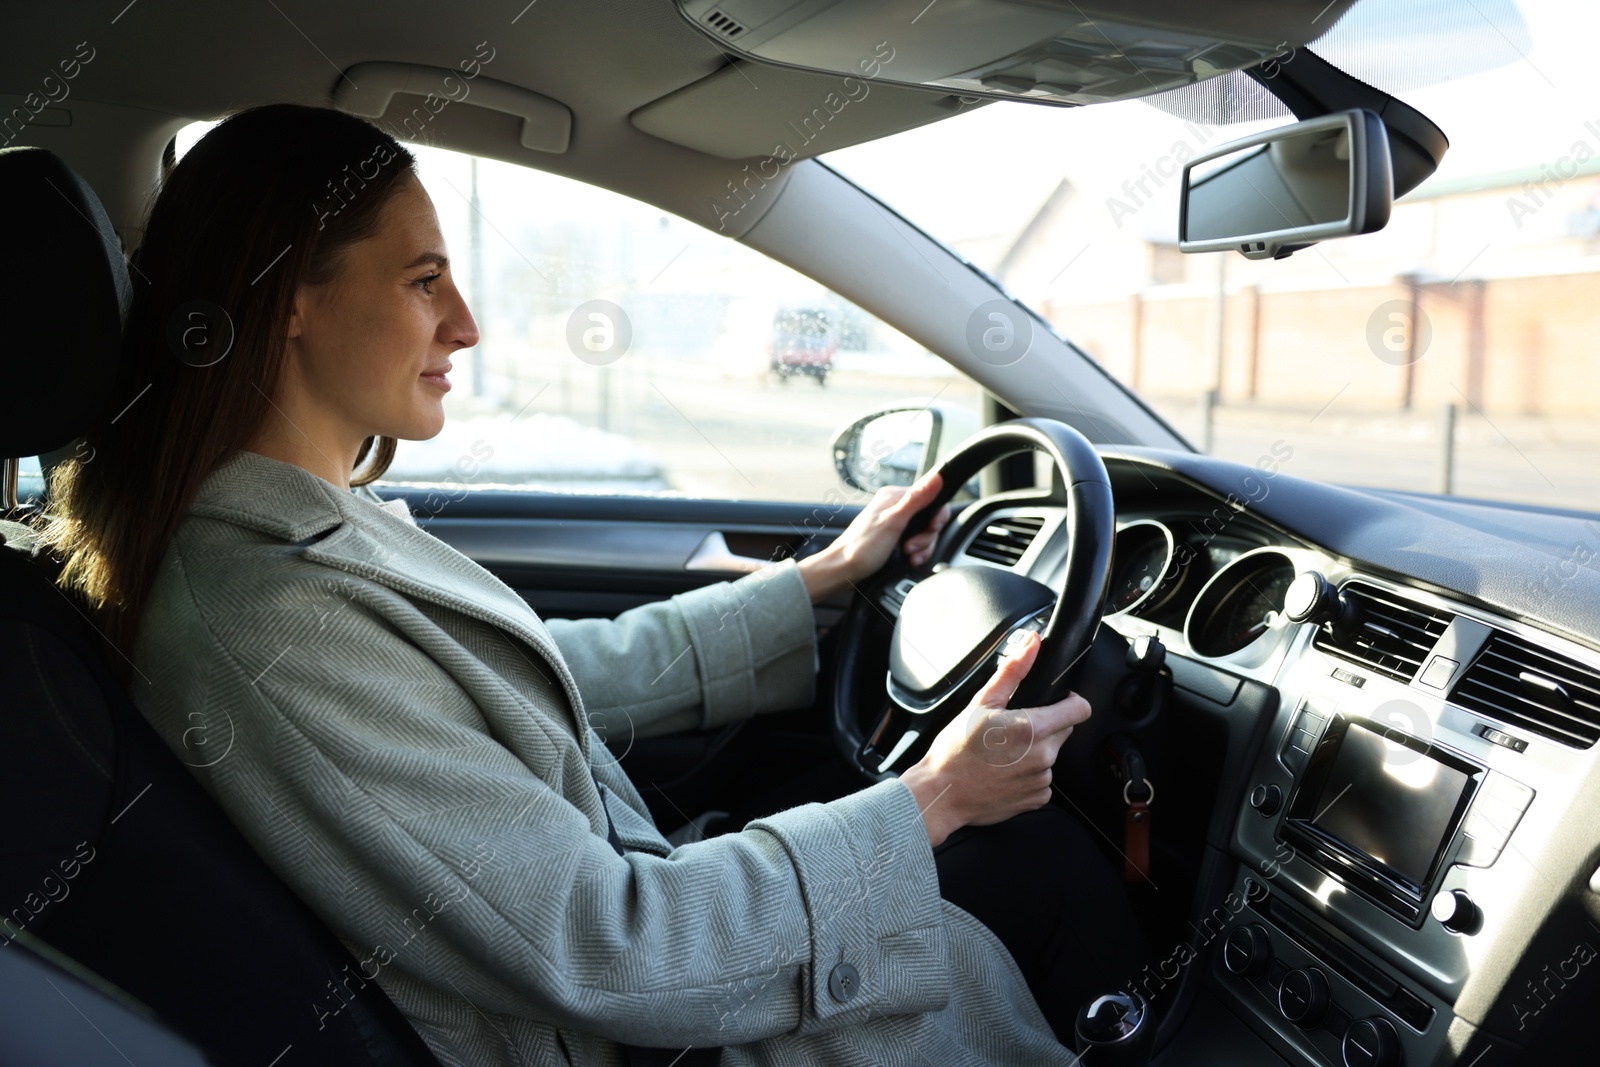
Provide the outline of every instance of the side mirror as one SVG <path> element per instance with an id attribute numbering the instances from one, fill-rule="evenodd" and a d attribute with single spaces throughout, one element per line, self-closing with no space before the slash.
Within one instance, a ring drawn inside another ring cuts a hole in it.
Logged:
<path id="1" fill-rule="evenodd" d="M 839 429 L 831 445 L 834 464 L 841 480 L 850 487 L 870 493 L 886 485 L 908 485 L 936 466 L 945 454 L 978 429 L 977 413 L 958 406 L 912 400 L 874 410 Z"/>
<path id="2" fill-rule="evenodd" d="M 1182 176 L 1178 248 L 1185 253 L 1234 250 L 1251 259 L 1280 258 L 1322 240 L 1379 231 L 1387 224 L 1393 197 L 1392 168 L 1387 131 L 1377 113 L 1364 109 L 1353 109 L 1269 130 L 1222 146 L 1187 163 Z"/>

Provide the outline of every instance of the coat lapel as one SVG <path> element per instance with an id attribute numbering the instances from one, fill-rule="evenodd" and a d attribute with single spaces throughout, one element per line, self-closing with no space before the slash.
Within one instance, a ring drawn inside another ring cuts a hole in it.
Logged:
<path id="1" fill-rule="evenodd" d="M 587 762 L 592 759 L 586 718 L 578 688 L 548 629 L 520 596 L 477 564 L 432 535 L 300 467 L 246 450 L 231 458 L 209 476 L 189 509 L 194 514 L 221 519 L 303 545 L 303 557 L 488 623 L 512 634 L 538 653 L 561 680 L 575 716 L 575 736 Z"/>

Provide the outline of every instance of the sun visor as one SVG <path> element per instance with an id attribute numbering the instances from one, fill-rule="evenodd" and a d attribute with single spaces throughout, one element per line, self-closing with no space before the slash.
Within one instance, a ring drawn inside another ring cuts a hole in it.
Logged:
<path id="1" fill-rule="evenodd" d="M 775 157 L 782 162 L 810 157 L 937 121 L 988 101 L 873 81 L 862 70 L 852 76 L 830 75 L 739 61 L 634 111 L 630 122 L 644 133 L 721 158 Z M 863 54 L 867 68 L 883 69 L 883 60 L 869 49 Z M 883 51 L 893 63 L 892 48 Z"/>
<path id="2" fill-rule="evenodd" d="M 1257 64 L 1311 42 L 1330 28 L 1355 0 L 1030 0 L 938 0 L 910 18 L 905 0 L 676 0 L 682 14 L 721 48 L 751 59 L 843 77 L 864 77 L 953 94 L 1074 105 L 1142 97 Z M 878 60 L 876 73 L 866 72 L 861 63 L 883 51 L 893 52 L 892 61 Z"/>
<path id="3" fill-rule="evenodd" d="M 564 104 L 529 90 L 479 75 L 480 64 L 464 62 L 462 70 L 393 62 L 362 62 L 343 72 L 332 93 L 332 104 L 342 110 L 373 119 L 383 119 L 400 138 L 427 144 L 430 125 L 451 104 L 463 104 L 512 117 L 518 124 L 518 141 L 525 148 L 557 155 L 566 152 L 571 139 L 572 113 Z M 449 121 L 452 125 L 464 110 L 458 106 Z"/>

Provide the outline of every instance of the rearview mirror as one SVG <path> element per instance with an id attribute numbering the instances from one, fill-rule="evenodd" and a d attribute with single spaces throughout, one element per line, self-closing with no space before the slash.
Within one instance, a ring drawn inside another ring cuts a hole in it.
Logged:
<path id="1" fill-rule="evenodd" d="M 1366 109 L 1353 109 L 1273 129 L 1224 145 L 1189 162 L 1183 170 L 1178 248 L 1185 253 L 1234 250 L 1251 259 L 1280 258 L 1322 240 L 1378 231 L 1388 222 L 1393 195 L 1392 169 L 1386 128 L 1377 114 Z"/>

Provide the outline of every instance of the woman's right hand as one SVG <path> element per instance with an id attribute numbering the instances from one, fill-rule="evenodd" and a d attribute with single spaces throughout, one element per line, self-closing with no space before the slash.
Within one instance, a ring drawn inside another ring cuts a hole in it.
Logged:
<path id="1" fill-rule="evenodd" d="M 1087 720 L 1092 708 L 1074 692 L 1054 704 L 1035 708 L 1007 709 L 1007 704 L 1037 658 L 1039 635 L 1028 632 L 966 709 L 938 733 L 927 755 L 900 776 L 915 796 L 933 847 L 961 826 L 994 824 L 1044 805 L 1051 799 L 1052 768 L 1058 752 L 1076 724 Z"/>

